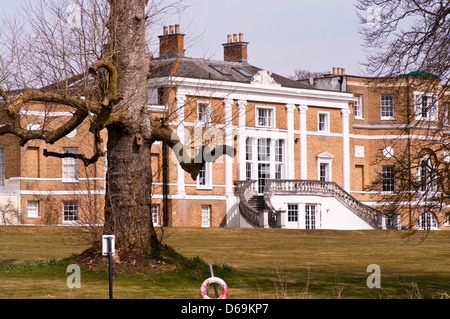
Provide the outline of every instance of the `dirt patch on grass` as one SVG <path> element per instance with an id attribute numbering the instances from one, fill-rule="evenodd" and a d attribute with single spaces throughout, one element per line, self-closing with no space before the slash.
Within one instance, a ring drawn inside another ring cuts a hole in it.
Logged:
<path id="1" fill-rule="evenodd" d="M 112 268 L 114 274 L 130 274 L 154 272 L 174 271 L 178 266 L 169 253 L 167 253 L 167 249 L 158 257 L 153 256 L 141 250 L 116 249 L 115 253 L 112 257 Z M 109 264 L 109 256 L 103 256 L 100 249 L 93 247 L 91 247 L 79 255 L 74 257 L 75 261 L 78 265 L 82 265 L 91 270 L 108 270 Z"/>

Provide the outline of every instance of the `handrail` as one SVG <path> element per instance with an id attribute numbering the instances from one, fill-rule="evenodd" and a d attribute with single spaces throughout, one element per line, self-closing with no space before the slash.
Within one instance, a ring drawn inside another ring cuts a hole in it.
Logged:
<path id="1" fill-rule="evenodd" d="M 273 190 L 270 189 L 270 185 L 266 184 L 264 188 L 263 195 L 266 207 L 267 207 L 269 211 L 268 214 L 268 218 L 269 226 L 273 228 L 277 227 L 277 218 L 280 218 L 280 213 L 281 211 L 276 210 L 272 204 L 270 198 L 271 198 L 273 194 Z"/>
<path id="2" fill-rule="evenodd" d="M 252 225 L 256 227 L 260 227 L 260 212 L 253 208 L 248 202 L 251 197 L 257 194 L 256 187 L 256 180 L 246 180 L 244 181 L 236 181 L 235 183 L 239 200 L 239 205 L 240 211 L 243 217 Z"/>
<path id="3" fill-rule="evenodd" d="M 275 193 L 290 194 L 293 192 L 298 192 L 316 194 L 328 194 L 333 196 L 337 199 L 349 209 L 358 216 L 376 228 L 379 228 L 379 218 L 383 213 L 376 209 L 366 205 L 360 202 L 334 182 L 329 182 L 314 180 L 267 180 L 265 190 L 269 194 L 271 195 Z"/>

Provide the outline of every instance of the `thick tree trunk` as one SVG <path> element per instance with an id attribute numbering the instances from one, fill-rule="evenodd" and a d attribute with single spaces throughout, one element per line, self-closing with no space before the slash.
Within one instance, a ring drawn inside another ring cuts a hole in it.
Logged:
<path id="1" fill-rule="evenodd" d="M 117 91 L 122 94 L 123 100 L 115 107 L 124 109 L 124 118 L 119 122 L 107 126 L 108 135 L 107 152 L 108 169 L 106 180 L 105 213 L 105 232 L 115 234 L 117 246 L 131 248 L 135 247 L 157 249 L 160 244 L 152 224 L 151 215 L 151 160 L 150 155 L 152 127 L 150 118 L 146 112 L 148 88 L 147 76 L 150 60 L 145 33 L 145 12 L 146 0 L 110 0 L 111 16 L 108 26 L 111 36 L 109 50 L 114 65 L 117 69 L 118 75 Z"/>
<path id="2" fill-rule="evenodd" d="M 134 248 L 132 247 L 157 249 L 160 245 L 151 221 L 151 177 L 150 144 L 137 145 L 134 135 L 128 133 L 125 128 L 115 125 L 108 127 L 108 141 L 107 148 L 108 167 L 106 184 L 105 223 L 105 232 L 115 234 L 118 246 Z"/>

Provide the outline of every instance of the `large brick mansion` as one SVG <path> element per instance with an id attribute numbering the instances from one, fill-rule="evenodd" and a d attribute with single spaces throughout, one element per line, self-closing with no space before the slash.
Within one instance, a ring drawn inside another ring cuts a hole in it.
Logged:
<path id="1" fill-rule="evenodd" d="M 174 153 L 161 142 L 153 144 L 151 157 L 153 168 L 153 221 L 155 225 L 197 227 L 268 227 L 314 229 L 370 229 L 401 228 L 407 222 L 399 213 L 384 210 L 378 193 L 392 191 L 396 184 L 391 174 L 394 166 L 388 162 L 396 150 L 395 143 L 402 131 L 401 115 L 397 107 L 407 94 L 413 102 L 434 101 L 437 92 L 425 93 L 416 88 L 405 93 L 402 88 L 394 92 L 386 79 L 347 75 L 343 68 L 334 68 L 330 73 L 315 79 L 295 81 L 250 64 L 243 35 L 229 35 L 223 45 L 224 61 L 215 61 L 185 56 L 184 37 L 177 26 L 164 27 L 160 40 L 160 51 L 149 78 L 149 107 L 155 117 L 162 118 L 174 128 L 179 137 L 194 155 L 203 139 L 235 147 L 235 156 L 221 156 L 215 163 L 206 163 L 195 181 L 182 169 Z M 29 142 L 23 147 L 11 136 L 0 136 L 0 197 L 2 206 L 16 212 L 15 224 L 66 224 L 79 222 L 92 211 L 101 211 L 103 203 L 105 167 L 103 160 L 83 170 L 74 159 L 60 159 L 42 156 L 43 149 L 72 152 L 88 152 L 91 144 L 86 126 L 82 125 L 72 134 L 50 146 L 38 141 Z M 419 209 L 415 227 L 422 229 L 450 229 L 449 218 L 445 210 L 437 214 Z M 441 122 L 448 117 L 445 100 L 433 104 L 428 113 L 420 113 L 431 122 Z M 381 175 L 383 179 L 381 189 L 377 191 L 369 187 Z M 35 112 L 23 116 L 43 116 L 37 104 Z M 71 116 L 63 112 L 54 112 L 49 116 L 58 117 Z M 376 159 L 384 155 L 384 162 L 377 164 Z"/>

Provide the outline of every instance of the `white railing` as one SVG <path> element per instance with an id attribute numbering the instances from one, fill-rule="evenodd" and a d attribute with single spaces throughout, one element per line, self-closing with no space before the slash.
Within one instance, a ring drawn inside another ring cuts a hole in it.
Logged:
<path id="1" fill-rule="evenodd" d="M 290 194 L 295 193 L 327 195 L 333 196 L 337 199 L 358 216 L 368 222 L 377 229 L 379 227 L 378 222 L 382 212 L 375 209 L 360 202 L 334 182 L 327 182 L 315 180 L 268 180 L 266 185 L 265 192 L 272 194 Z"/>

